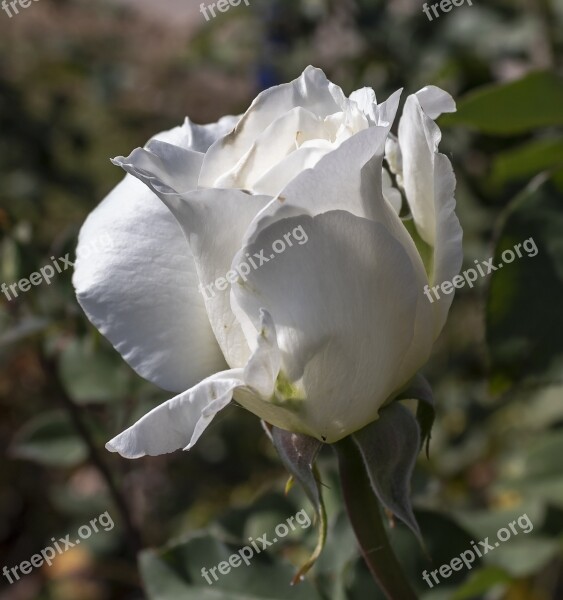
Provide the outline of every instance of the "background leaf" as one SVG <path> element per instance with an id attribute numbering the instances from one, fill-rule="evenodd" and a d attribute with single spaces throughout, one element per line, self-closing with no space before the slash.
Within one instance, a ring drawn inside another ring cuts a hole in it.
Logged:
<path id="1" fill-rule="evenodd" d="M 541 71 L 529 74 L 521 79 L 512 82 L 493 85 L 472 92 L 458 102 L 457 112 L 443 116 L 439 122 L 443 126 L 465 125 L 484 133 L 511 135 L 529 131 L 536 128 L 553 125 L 563 125 L 563 79 L 554 73 Z"/>
<path id="2" fill-rule="evenodd" d="M 176 600 L 180 598 L 188 600 L 286 600 L 322 600 L 308 580 L 290 588 L 290 582 L 293 575 L 294 567 L 273 558 L 264 552 L 255 555 L 252 559 L 251 565 L 242 564 L 225 575 L 215 571 L 218 581 L 209 575 L 213 584 L 209 585 L 201 574 L 202 567 L 209 569 L 228 559 L 233 553 L 237 553 L 239 549 L 236 545 L 224 543 L 209 535 L 204 534 L 174 545 L 162 551 L 147 550 L 143 552 L 140 562 L 142 574 L 150 600 Z"/>
<path id="3" fill-rule="evenodd" d="M 487 339 L 491 359 L 492 383 L 495 390 L 500 391 L 521 380 L 531 378 L 545 382 L 561 381 L 563 353 L 563 337 L 553 333 L 563 331 L 563 313 L 559 308 L 563 303 L 563 204 L 561 192 L 551 179 L 532 185 L 514 200 L 508 210 L 497 239 L 493 263 L 498 266 L 502 261 L 502 253 L 531 238 L 538 248 L 538 254 L 532 257 L 522 250 L 523 255 L 492 274 L 487 301 Z M 549 303 L 542 291 L 549 288 Z"/>
<path id="4" fill-rule="evenodd" d="M 16 435 L 11 447 L 11 454 L 15 457 L 36 462 L 45 466 L 56 467 L 70 467 L 78 465 L 86 459 L 88 451 L 84 443 L 76 433 L 66 414 L 60 411 L 50 411 L 31 419 Z"/>
<path id="5" fill-rule="evenodd" d="M 536 139 L 516 148 L 504 152 L 496 156 L 493 164 L 491 176 L 491 183 L 498 189 L 508 182 L 515 181 L 523 181 L 546 170 L 563 166 L 563 136 Z"/>
<path id="6" fill-rule="evenodd" d="M 80 340 L 74 340 L 67 344 L 60 356 L 59 363 L 59 371 L 61 379 L 69 396 L 78 404 L 99 403 L 111 402 L 119 399 L 123 400 L 130 388 L 131 380 L 129 373 L 121 367 L 119 357 L 101 345 L 96 346 L 96 337 L 91 336 Z"/>

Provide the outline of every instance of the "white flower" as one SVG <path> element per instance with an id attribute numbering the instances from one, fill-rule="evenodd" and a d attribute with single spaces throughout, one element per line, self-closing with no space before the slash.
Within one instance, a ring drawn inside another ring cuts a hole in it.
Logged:
<path id="1" fill-rule="evenodd" d="M 212 125 L 199 126 L 187 121 L 183 126 L 157 136 L 144 147 L 114 161 L 130 173 L 86 220 L 80 235 L 74 279 L 78 299 L 89 318 L 140 375 L 166 389 L 179 393 L 111 441 L 107 447 L 129 458 L 165 453 L 193 445 L 217 412 L 233 399 L 271 424 L 332 443 L 378 419 L 378 409 L 392 399 L 426 361 L 446 319 L 452 296 L 430 303 L 423 292 L 425 286 L 453 279 L 461 265 L 461 231 L 454 209 L 455 178 L 449 160 L 437 151 L 441 133 L 432 119 L 456 108 L 449 94 L 430 86 L 407 98 L 395 141 L 389 135 L 399 101 L 400 90 L 380 105 L 369 87 L 355 92 L 348 98 L 317 69 L 310 67 L 295 81 L 262 92 L 241 118 L 227 117 Z M 299 227 L 307 233 L 307 244 L 296 245 L 214 294 L 202 295 L 198 290 Z M 115 244 L 93 257 L 82 254 L 89 241 L 108 232 Z M 406 196 L 418 234 L 414 241 L 399 215 L 402 193 Z M 392 178 L 383 165 L 386 141 Z M 431 256 L 423 263 L 416 244 Z"/>

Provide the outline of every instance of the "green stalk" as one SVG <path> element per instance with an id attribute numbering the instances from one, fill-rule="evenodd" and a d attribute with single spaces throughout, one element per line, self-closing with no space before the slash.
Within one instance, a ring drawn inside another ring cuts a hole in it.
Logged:
<path id="1" fill-rule="evenodd" d="M 333 445 L 338 457 L 341 485 L 347 512 L 361 550 L 362 555 L 376 582 L 389 600 L 416 600 L 417 596 L 412 589 L 390 544 L 384 525 L 378 500 L 373 491 L 360 453 L 353 440 L 349 437 Z"/>

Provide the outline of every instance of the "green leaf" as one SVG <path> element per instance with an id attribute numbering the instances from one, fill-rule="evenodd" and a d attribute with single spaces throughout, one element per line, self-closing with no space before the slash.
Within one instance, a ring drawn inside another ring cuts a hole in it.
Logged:
<path id="1" fill-rule="evenodd" d="M 486 307 L 487 341 L 491 363 L 491 385 L 494 392 L 502 392 L 523 380 L 545 383 L 561 382 L 561 365 L 563 361 L 563 336 L 553 334 L 563 330 L 563 239 L 563 205 L 562 196 L 553 181 L 541 179 L 535 182 L 513 201 L 507 211 L 497 240 L 493 261 L 495 267 L 504 262 L 502 256 L 506 250 L 514 253 L 514 246 L 520 244 L 521 259 L 517 257 L 492 273 Z M 538 252 L 534 257 L 534 246 Z"/>
<path id="2" fill-rule="evenodd" d="M 563 507 L 563 476 L 561 472 L 561 457 L 563 453 L 563 428 L 552 431 L 544 432 L 541 437 L 533 437 L 529 443 L 523 447 L 521 456 L 516 456 L 512 461 L 508 460 L 505 466 L 505 475 L 498 483 L 498 488 L 501 492 L 506 490 L 517 493 L 530 500 L 526 502 L 525 506 L 542 501 L 556 506 Z M 541 522 L 531 509 L 528 514 L 536 529 L 540 528 Z"/>
<path id="3" fill-rule="evenodd" d="M 516 134 L 533 130 L 539 127 L 563 124 L 563 79 L 552 72 L 532 72 L 518 81 L 492 85 L 470 93 L 459 102 L 457 112 L 445 115 L 439 119 L 440 126 L 451 126 L 466 125 L 483 133 L 494 134 Z"/>
<path id="4" fill-rule="evenodd" d="M 66 346 L 60 357 L 59 364 L 59 373 L 64 386 L 70 397 L 78 404 L 95 403 L 103 403 L 122 399 L 129 392 L 130 379 L 126 370 L 110 354 L 106 354 L 102 347 L 96 347 L 94 337 L 89 337 L 82 340 L 74 340 Z"/>
<path id="5" fill-rule="evenodd" d="M 88 454 L 87 448 L 82 440 L 75 432 L 72 425 L 63 411 L 52 411 L 36 417 L 27 422 L 24 426 L 16 435 L 10 449 L 10 454 L 16 458 L 28 460 L 50 467 L 73 467 L 84 461 Z"/>
<path id="6" fill-rule="evenodd" d="M 496 567 L 488 567 L 472 573 L 468 581 L 462 585 L 452 597 L 452 600 L 465 600 L 474 598 L 474 597 L 483 595 L 497 585 L 510 583 L 511 579 L 504 569 Z"/>
<path id="7" fill-rule="evenodd" d="M 522 181 L 528 179 L 546 170 L 563 166 L 563 138 L 545 138 L 531 141 L 524 145 L 498 155 L 494 161 L 491 176 L 491 184 L 498 188 L 511 181 Z"/>
<path id="8" fill-rule="evenodd" d="M 507 510 L 497 511 L 456 511 L 456 518 L 465 528 L 473 534 L 473 540 L 487 540 L 491 547 L 483 554 L 482 561 L 488 565 L 495 565 L 515 577 L 525 577 L 538 571 L 553 557 L 557 550 L 557 542 L 537 534 L 545 521 L 546 509 L 535 497 L 523 503 Z M 505 530 L 500 538 L 499 530 Z M 485 549 L 478 545 L 481 550 Z"/>
<path id="9" fill-rule="evenodd" d="M 429 591 L 429 592 L 424 593 L 420 596 L 420 600 L 452 600 L 452 597 L 455 592 L 454 588 L 440 586 L 440 587 Z"/>
<path id="10" fill-rule="evenodd" d="M 515 491 L 527 497 L 541 499 L 545 502 L 549 503 L 563 510 L 563 476 L 555 477 L 550 478 L 540 479 L 526 479 L 514 481 L 510 481 L 499 485 L 498 488 L 500 491 L 505 490 Z"/>
<path id="11" fill-rule="evenodd" d="M 510 574 L 514 577 L 527 577 L 536 573 L 542 569 L 553 559 L 559 554 L 559 544 L 556 540 L 539 537 L 519 537 L 514 539 L 510 539 L 502 543 L 492 551 L 485 555 L 482 559 L 488 564 L 498 566 Z"/>
<path id="12" fill-rule="evenodd" d="M 50 323 L 49 319 L 38 317 L 33 317 L 31 316 L 24 319 L 0 335 L 0 348 L 16 343 L 45 330 Z"/>
<path id="13" fill-rule="evenodd" d="M 3 282 L 11 282 L 17 280 L 21 265 L 21 260 L 20 251 L 18 245 L 14 239 L 10 237 L 5 237 L 0 242 L 0 277 Z M 9 297 L 12 297 L 11 292 Z"/>
<path id="14" fill-rule="evenodd" d="M 530 535 L 532 531 L 540 529 L 544 521 L 546 509 L 542 502 L 535 500 L 531 500 L 504 510 L 492 510 L 474 511 L 462 510 L 452 513 L 458 522 L 477 539 L 483 539 L 488 536 L 493 539 L 499 529 L 508 527 L 510 523 L 516 521 L 515 528 L 519 536 L 526 536 Z M 521 520 L 522 528 L 519 524 L 518 519 L 523 516 L 527 517 L 526 520 Z M 531 531 L 530 529 L 529 521 L 532 525 Z M 524 532 L 529 530 L 528 534 Z"/>
<path id="15" fill-rule="evenodd" d="M 539 438 L 535 439 L 524 456 L 524 463 L 522 469 L 522 476 L 527 479 L 541 479 L 552 476 L 561 477 L 561 458 L 563 455 L 563 429 L 559 429 L 558 431 L 546 432 Z"/>
<path id="16" fill-rule="evenodd" d="M 291 587 L 289 583 L 293 569 L 291 565 L 273 558 L 265 551 L 248 559 L 249 565 L 242 562 L 223 576 L 216 567 L 223 561 L 228 562 L 231 555 L 238 554 L 239 548 L 202 533 L 187 540 L 169 546 L 162 550 L 144 550 L 140 556 L 140 569 L 149 600 L 320 600 L 318 593 L 308 581 L 303 581 L 300 585 Z M 210 584 L 202 573 L 202 569 L 206 570 Z M 228 565 L 222 568 L 225 572 Z"/>
<path id="17" fill-rule="evenodd" d="M 286 496 L 276 492 L 264 495 L 253 501 L 252 505 L 232 508 L 216 520 L 221 533 L 227 539 L 235 538 L 240 540 L 246 539 L 250 536 L 256 537 L 256 531 L 261 532 L 274 529 L 275 525 L 285 520 L 289 514 L 296 513 L 297 507 Z"/>
<path id="18" fill-rule="evenodd" d="M 396 402 L 380 410 L 379 419 L 353 434 L 352 438 L 360 451 L 374 492 L 384 507 L 402 520 L 421 541 L 421 534 L 413 512 L 410 496 L 410 484 L 417 456 L 420 450 L 420 431 L 417 423 L 411 412 L 401 404 Z"/>
<path id="19" fill-rule="evenodd" d="M 303 564 L 294 578 L 293 582 L 299 581 L 312 567 L 322 552 L 326 540 L 327 524 L 326 513 L 321 493 L 319 476 L 314 464 L 317 456 L 323 444 L 312 437 L 283 430 L 272 426 L 270 431 L 273 443 L 284 465 L 290 473 L 292 477 L 302 485 L 308 497 L 315 509 L 319 528 L 317 545 L 309 559 Z"/>

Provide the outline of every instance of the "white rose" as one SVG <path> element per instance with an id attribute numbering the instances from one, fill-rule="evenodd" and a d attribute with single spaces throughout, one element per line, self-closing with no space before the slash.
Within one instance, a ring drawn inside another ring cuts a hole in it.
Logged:
<path id="1" fill-rule="evenodd" d="M 193 445 L 214 416 L 233 399 L 271 424 L 333 443 L 377 419 L 379 409 L 402 389 L 426 361 L 447 317 L 452 295 L 429 303 L 423 287 L 453 279 L 461 265 L 461 231 L 454 209 L 455 178 L 449 160 L 437 151 L 441 133 L 432 119 L 456 108 L 449 94 L 430 86 L 407 98 L 396 140 L 390 134 L 401 91 L 379 105 L 369 87 L 355 92 L 348 98 L 318 70 L 309 66 L 296 81 L 261 92 L 241 119 L 227 116 L 214 125 L 200 126 L 189 123 L 157 136 L 129 156 L 115 159 L 129 174 L 86 220 L 80 235 L 74 279 L 78 299 L 89 318 L 141 376 L 179 395 L 158 407 L 109 443 L 108 448 L 130 458 L 165 453 Z M 399 215 L 402 191 L 406 196 L 418 234 L 415 243 Z M 114 244 L 94 256 L 81 251 L 102 234 L 109 234 Z M 235 270 L 255 255 L 266 258 L 242 278 Z M 273 243 L 285 239 L 286 249 L 271 259 Z M 424 246 L 431 259 L 423 263 L 416 244 Z M 383 165 L 386 144 L 390 157 Z"/>

